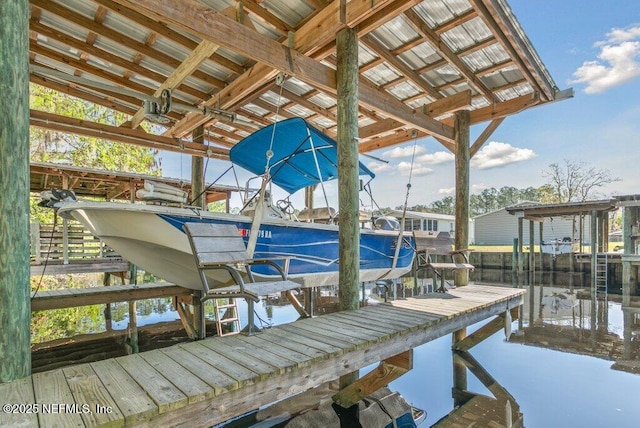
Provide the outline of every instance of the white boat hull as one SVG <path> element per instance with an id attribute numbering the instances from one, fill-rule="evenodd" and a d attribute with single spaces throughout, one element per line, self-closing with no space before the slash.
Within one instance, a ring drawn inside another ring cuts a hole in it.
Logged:
<path id="1" fill-rule="evenodd" d="M 179 226 L 183 221 L 235 223 L 244 234 L 250 229 L 251 218 L 239 215 L 214 213 L 197 210 L 133 204 L 89 202 L 64 203 L 59 209 L 59 215 L 73 218 L 83 223 L 89 230 L 131 263 L 165 280 L 190 289 L 201 290 L 202 286 L 188 239 Z M 306 287 L 338 284 L 337 226 L 293 222 L 275 218 L 263 220 L 259 235 L 256 256 L 293 256 L 289 278 Z M 410 272 L 414 254 L 411 242 L 406 241 L 394 268 L 392 260 L 395 250 L 389 247 L 397 241 L 398 231 L 369 231 L 363 230 L 361 234 L 361 255 L 366 254 L 361 262 L 360 281 L 369 281 L 396 278 Z M 210 284 L 225 284 L 229 279 L 225 271 L 211 271 L 209 278 Z M 305 235 L 317 237 L 308 241 L 293 244 L 293 238 Z M 256 272 L 257 278 L 266 280 L 276 273 Z M 283 242 L 276 242 L 281 233 Z"/>

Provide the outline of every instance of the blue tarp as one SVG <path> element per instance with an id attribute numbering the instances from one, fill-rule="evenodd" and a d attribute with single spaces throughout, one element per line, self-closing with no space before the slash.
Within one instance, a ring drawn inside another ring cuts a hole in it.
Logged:
<path id="1" fill-rule="evenodd" d="M 270 149 L 273 134 L 272 157 L 269 162 L 270 172 L 272 182 L 290 193 L 308 186 L 332 180 L 337 179 L 337 142 L 310 125 L 303 118 L 290 118 L 265 127 L 244 138 L 230 150 L 230 158 L 233 163 L 244 168 L 257 175 L 264 174 L 267 161 L 266 153 Z M 365 166 L 359 162 L 359 175 L 369 175 L 372 179 L 375 175 Z M 314 158 L 312 148 L 314 148 L 321 175 L 319 178 Z"/>

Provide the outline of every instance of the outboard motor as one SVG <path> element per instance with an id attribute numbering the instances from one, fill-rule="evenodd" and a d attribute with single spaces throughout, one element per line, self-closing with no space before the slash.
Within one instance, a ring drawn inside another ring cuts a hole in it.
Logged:
<path id="1" fill-rule="evenodd" d="M 376 219 L 374 223 L 376 230 L 400 230 L 400 224 L 396 217 L 390 216 L 383 216 Z"/>
<path id="2" fill-rule="evenodd" d="M 66 189 L 52 189 L 49 191 L 44 191 L 40 193 L 41 200 L 38 205 L 44 207 L 55 208 L 57 203 L 64 202 L 70 202 L 77 201 L 76 195 L 73 191 Z"/>

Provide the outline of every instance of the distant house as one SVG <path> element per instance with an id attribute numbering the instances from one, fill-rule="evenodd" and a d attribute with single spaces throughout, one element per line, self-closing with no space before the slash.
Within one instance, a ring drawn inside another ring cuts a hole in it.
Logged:
<path id="1" fill-rule="evenodd" d="M 405 231 L 419 231 L 438 232 L 447 232 L 453 236 L 455 229 L 455 217 L 456 216 L 424 212 L 406 211 L 405 218 Z M 401 219 L 403 215 L 403 212 L 399 210 L 393 210 L 386 215 L 389 215 Z"/>
<path id="2" fill-rule="evenodd" d="M 473 243 L 477 245 L 513 245 L 513 239 L 518 237 L 518 219 L 504 208 L 495 211 L 473 217 L 474 224 Z M 545 219 L 543 226 L 543 240 L 548 241 L 555 239 L 572 238 L 579 238 L 580 218 L 558 216 Z M 582 243 L 588 243 L 589 237 L 590 217 L 586 216 L 582 221 Z M 529 222 L 525 220 L 523 226 L 523 245 L 529 245 Z M 539 225 L 536 221 L 534 228 L 534 242 L 539 243 Z M 536 204 L 533 202 L 524 202 L 515 206 Z"/>

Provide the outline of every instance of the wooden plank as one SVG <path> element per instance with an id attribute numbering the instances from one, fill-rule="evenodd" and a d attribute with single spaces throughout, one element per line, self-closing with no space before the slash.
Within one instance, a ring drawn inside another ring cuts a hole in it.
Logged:
<path id="1" fill-rule="evenodd" d="M 88 426 L 115 427 L 124 426 L 124 416 L 119 409 L 115 401 L 89 364 L 81 364 L 83 365 L 72 366 L 62 369 L 74 399 L 75 403 L 89 404 L 91 407 L 95 406 L 90 413 L 81 413 L 82 421 Z M 96 409 L 111 409 L 102 412 L 96 411 Z"/>
<path id="2" fill-rule="evenodd" d="M 188 397 L 174 385 L 142 358 L 139 354 L 116 358 L 116 360 L 122 367 L 145 391 L 158 407 L 158 412 L 162 413 L 188 405 Z"/>
<path id="3" fill-rule="evenodd" d="M 232 347 L 233 340 L 227 340 L 234 338 L 226 337 L 203 341 L 199 342 L 204 346 L 207 347 L 212 351 L 247 368 L 257 374 L 259 379 L 263 380 L 275 374 L 282 374 L 286 370 L 282 367 L 278 367 L 262 360 L 260 355 L 252 353 L 239 352 Z"/>
<path id="4" fill-rule="evenodd" d="M 209 57 L 219 48 L 219 45 L 205 40 L 198 45 L 167 78 L 156 90 L 152 96 L 159 97 L 164 89 L 173 89 L 177 87 L 190 75 Z M 140 108 L 133 116 L 131 120 L 131 128 L 137 128 L 144 118 L 144 109 Z"/>
<path id="5" fill-rule="evenodd" d="M 330 343 L 303 335 L 298 331 L 293 331 L 286 329 L 287 325 L 279 325 L 277 329 L 271 329 L 268 334 L 278 336 L 283 343 L 287 343 L 289 341 L 299 343 L 312 349 L 317 349 L 323 352 L 327 355 L 342 354 L 343 352 L 343 348 Z"/>
<path id="6" fill-rule="evenodd" d="M 168 283 L 150 283 L 137 286 L 114 286 L 85 288 L 61 290 L 53 290 L 39 291 L 32 300 L 31 305 L 32 311 L 37 311 L 89 305 L 155 298 L 189 294 L 193 291 L 188 289 Z"/>
<path id="7" fill-rule="evenodd" d="M 30 377 L 26 377 L 21 379 L 10 382 L 0 383 L 0 397 L 2 397 L 2 404 L 16 405 L 10 409 L 10 413 L 5 411 L 0 412 L 0 426 L 12 427 L 19 426 L 29 427 L 30 426 L 37 426 L 38 422 L 38 417 L 35 411 L 29 413 L 27 407 L 20 408 L 18 405 L 24 404 L 35 403 L 33 385 Z"/>
<path id="8" fill-rule="evenodd" d="M 285 344 L 270 341 L 262 337 L 262 334 L 249 336 L 243 335 L 236 337 L 258 352 L 268 352 L 286 360 L 294 363 L 296 368 L 309 365 L 316 357 L 307 355 L 285 346 Z"/>
<path id="9" fill-rule="evenodd" d="M 388 334 L 390 337 L 403 331 L 407 331 L 407 325 L 401 322 L 400 322 L 386 318 L 374 317 L 370 317 L 369 314 L 364 314 L 357 316 L 338 312 L 333 314 L 334 318 L 345 324 L 345 325 L 356 326 Z"/>
<path id="10" fill-rule="evenodd" d="M 140 353 L 141 357 L 188 397 L 189 403 L 200 401 L 215 396 L 215 391 L 208 384 L 192 373 L 180 365 L 164 353 L 159 350 L 154 350 L 148 352 Z"/>
<path id="11" fill-rule="evenodd" d="M 277 350 L 281 348 L 276 344 L 271 344 L 272 346 L 261 347 L 250 343 L 246 339 L 256 336 L 237 335 L 239 336 L 225 337 L 225 345 L 231 347 L 234 352 L 250 354 L 261 361 L 277 369 L 279 374 L 292 370 L 298 366 L 297 362 L 289 358 L 287 352 L 277 352 Z M 308 360 L 306 356 L 304 360 Z"/>
<path id="12" fill-rule="evenodd" d="M 79 411 L 70 412 L 62 411 L 49 411 L 45 413 L 44 407 L 57 403 L 63 405 L 72 405 L 85 404 L 89 406 L 89 411 L 95 411 L 91 403 L 76 403 L 74 399 L 62 369 L 34 374 L 32 378 L 35 399 L 34 403 L 38 403 L 42 406 L 38 414 L 38 421 L 41 426 L 85 427 Z"/>
<path id="13" fill-rule="evenodd" d="M 308 343 L 309 341 L 305 338 L 301 338 L 297 341 L 291 334 L 275 329 L 270 329 L 255 337 L 256 337 L 274 344 L 278 344 L 284 349 L 293 351 L 309 357 L 309 363 L 328 358 L 332 353 L 326 349 L 324 344 Z M 333 348 L 338 352 L 340 348 Z"/>
<path id="14" fill-rule="evenodd" d="M 353 337 L 360 340 L 364 340 L 368 342 L 376 343 L 385 339 L 389 336 L 388 332 L 381 332 L 377 330 L 365 328 L 360 325 L 347 324 L 342 320 L 326 316 L 322 316 L 314 319 L 314 324 L 345 336 Z"/>
<path id="15" fill-rule="evenodd" d="M 128 425 L 145 420 L 158 413 L 158 407 L 153 401 L 131 376 L 113 359 L 89 363 L 102 383 L 110 393 L 118 407 L 124 416 L 125 422 Z"/>
<path id="16" fill-rule="evenodd" d="M 213 388 L 213 396 L 239 388 L 239 382 L 193 354 L 179 347 L 170 347 L 161 349 L 163 353 L 173 360 L 175 364 L 181 365 L 185 368 L 199 377 L 203 381 Z"/>
<path id="17" fill-rule="evenodd" d="M 237 382 L 239 388 L 259 380 L 261 375 L 232 360 L 212 351 L 211 348 L 204 346 L 200 344 L 212 339 L 207 339 L 199 342 L 180 345 L 180 347 L 203 360 Z"/>
<path id="18" fill-rule="evenodd" d="M 313 324 L 302 325 L 302 320 L 295 323 L 286 325 L 278 326 L 283 330 L 295 335 L 304 336 L 311 340 L 313 340 L 334 346 L 344 351 L 355 347 L 362 344 L 362 340 L 346 337 L 326 331 L 324 329 L 311 325 Z"/>

